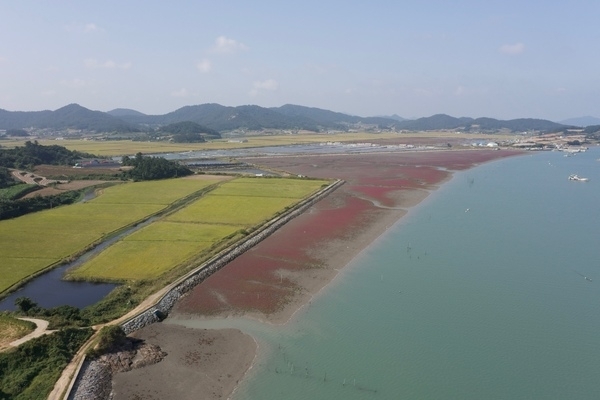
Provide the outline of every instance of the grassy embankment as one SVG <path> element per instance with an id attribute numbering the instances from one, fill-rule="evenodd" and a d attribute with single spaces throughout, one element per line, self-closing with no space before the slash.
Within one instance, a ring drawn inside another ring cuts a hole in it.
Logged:
<path id="1" fill-rule="evenodd" d="M 57 208 L 26 215 L 10 220 L 0 221 L 0 241 L 3 245 L 0 249 L 0 296 L 4 295 L 31 277 L 49 268 L 68 260 L 115 233 L 152 215 L 165 210 L 182 199 L 199 192 L 216 181 L 212 180 L 175 179 L 164 181 L 129 183 L 104 189 L 102 195 L 90 201 Z"/>

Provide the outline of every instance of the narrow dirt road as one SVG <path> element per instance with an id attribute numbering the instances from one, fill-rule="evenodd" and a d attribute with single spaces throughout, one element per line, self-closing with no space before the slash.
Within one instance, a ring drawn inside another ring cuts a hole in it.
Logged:
<path id="1" fill-rule="evenodd" d="M 47 334 L 54 332 L 54 330 L 47 330 L 49 322 L 45 320 L 33 318 L 21 317 L 19 319 L 26 321 L 32 322 L 36 324 L 36 329 L 31 333 L 21 338 L 14 341 L 9 344 L 12 347 L 16 347 L 30 340 L 41 336 Z"/>

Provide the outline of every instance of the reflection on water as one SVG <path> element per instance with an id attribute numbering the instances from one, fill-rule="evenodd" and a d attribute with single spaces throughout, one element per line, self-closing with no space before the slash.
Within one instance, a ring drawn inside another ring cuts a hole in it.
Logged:
<path id="1" fill-rule="evenodd" d="M 48 272 L 36 278 L 23 287 L 2 300 L 0 303 L 0 310 L 15 310 L 14 302 L 17 297 L 28 297 L 46 309 L 63 305 L 68 305 L 81 308 L 91 305 L 99 301 L 118 285 L 114 284 L 81 282 L 73 282 L 61 280 L 64 273 L 71 265 L 66 265 Z"/>

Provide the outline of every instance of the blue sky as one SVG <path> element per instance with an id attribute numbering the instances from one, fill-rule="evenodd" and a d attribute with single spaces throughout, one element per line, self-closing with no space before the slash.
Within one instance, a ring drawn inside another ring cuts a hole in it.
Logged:
<path id="1" fill-rule="evenodd" d="M 0 108 L 12 111 L 53 110 L 73 102 L 101 112 L 117 108 L 131 108 L 149 114 L 164 114 L 186 105 L 217 103 L 228 106 L 252 104 L 268 107 L 290 103 L 364 116 L 397 114 L 408 119 L 442 113 L 461 116 L 509 119 L 526 117 L 559 120 L 587 115 L 600 117 L 600 0 L 414 1 L 312 1 L 291 2 L 279 1 L 58 1 L 0 1 Z"/>

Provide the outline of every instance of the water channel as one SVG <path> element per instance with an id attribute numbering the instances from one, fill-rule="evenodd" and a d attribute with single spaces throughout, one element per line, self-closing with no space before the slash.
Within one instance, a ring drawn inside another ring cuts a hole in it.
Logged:
<path id="1" fill-rule="evenodd" d="M 102 299 L 118 285 L 113 283 L 103 283 L 72 281 L 67 281 L 62 279 L 67 270 L 78 267 L 91 258 L 125 236 L 130 234 L 155 221 L 158 217 L 152 217 L 101 243 L 72 262 L 58 267 L 40 275 L 0 301 L 0 311 L 15 310 L 15 300 L 20 297 L 28 297 L 42 307 L 49 308 L 66 305 L 82 308 L 94 304 Z"/>

